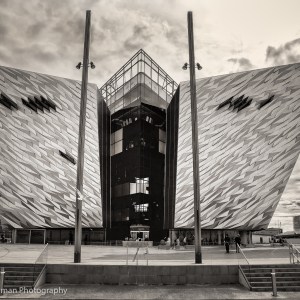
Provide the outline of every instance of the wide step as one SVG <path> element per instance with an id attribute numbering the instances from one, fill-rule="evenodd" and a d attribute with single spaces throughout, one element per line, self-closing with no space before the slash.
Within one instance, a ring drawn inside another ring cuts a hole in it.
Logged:
<path id="1" fill-rule="evenodd" d="M 300 291 L 300 286 L 291 286 L 287 287 L 279 287 L 278 286 L 277 291 Z M 272 291 L 272 287 L 253 287 L 252 286 L 251 291 L 260 292 L 268 291 Z"/>
<path id="2" fill-rule="evenodd" d="M 282 291 L 300 291 L 300 266 L 294 265 L 259 265 L 261 266 L 254 265 L 248 266 L 242 266 L 241 268 L 250 285 L 250 290 L 255 291 L 272 291 L 272 278 L 271 273 L 275 272 L 277 290 Z"/>
<path id="3" fill-rule="evenodd" d="M 5 274 L 4 281 L 4 288 L 7 289 L 11 289 L 18 290 L 21 288 L 25 288 L 32 289 L 35 282 L 35 281 L 39 275 L 43 268 L 43 266 L 41 265 L 25 264 L 2 264 L 0 267 L 4 267 Z"/>
<path id="4" fill-rule="evenodd" d="M 281 281 L 276 281 L 277 288 L 278 287 L 284 286 L 282 287 L 289 286 L 300 286 L 300 281 L 287 281 L 279 282 Z M 251 285 L 254 287 L 264 287 L 264 286 L 268 287 L 272 287 L 272 282 L 251 282 Z"/>

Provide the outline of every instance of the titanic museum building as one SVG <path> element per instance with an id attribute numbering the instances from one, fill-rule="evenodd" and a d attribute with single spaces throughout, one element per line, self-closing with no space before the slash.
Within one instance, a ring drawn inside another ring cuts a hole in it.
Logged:
<path id="1" fill-rule="evenodd" d="M 166 237 L 173 239 L 180 236 L 186 236 L 189 243 L 193 244 L 194 211 L 191 118 L 189 82 L 177 83 L 154 61 L 141 49 L 114 75 L 101 88 L 94 84 L 88 84 L 85 151 L 84 158 L 84 195 L 82 222 L 83 230 L 82 238 L 84 243 L 93 244 L 139 237 L 157 242 Z M 230 235 L 241 234 L 243 243 L 251 243 L 251 232 L 267 228 L 284 191 L 300 152 L 300 63 L 198 79 L 196 92 L 198 120 L 201 222 L 203 243 L 221 244 L 225 232 Z M 77 156 L 81 85 L 78 81 L 0 66 L 0 229 L 13 243 L 71 243 L 74 235 L 75 215 Z"/>

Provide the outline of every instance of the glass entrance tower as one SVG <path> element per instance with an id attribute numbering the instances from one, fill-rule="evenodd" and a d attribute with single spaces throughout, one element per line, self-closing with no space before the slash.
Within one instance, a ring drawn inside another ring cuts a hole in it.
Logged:
<path id="1" fill-rule="evenodd" d="M 164 220 L 164 185 L 165 163 L 166 121 L 166 109 L 172 98 L 177 88 L 177 84 L 141 49 L 99 90 L 111 114 L 110 128 L 111 192 L 110 200 L 106 201 L 103 218 L 107 233 L 107 239 L 111 240 L 129 238 L 136 238 L 137 231 L 144 232 L 143 238 L 147 237 L 151 240 L 161 240 L 164 236 L 163 224 Z"/>

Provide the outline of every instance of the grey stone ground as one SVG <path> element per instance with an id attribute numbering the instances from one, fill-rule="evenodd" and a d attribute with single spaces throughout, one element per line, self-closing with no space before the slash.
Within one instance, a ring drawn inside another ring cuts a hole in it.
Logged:
<path id="1" fill-rule="evenodd" d="M 7 294 L 4 296 L 0 297 L 0 299 L 75 299 L 138 299 L 142 300 L 155 299 L 183 299 L 187 300 L 192 299 L 300 299 L 300 294 L 293 292 L 278 292 L 278 297 L 273 297 L 271 292 L 251 292 L 239 285 L 222 285 L 218 286 L 206 285 L 203 286 L 199 285 L 175 286 L 170 285 L 166 286 L 129 286 L 107 285 L 84 285 L 80 286 L 68 285 L 62 285 L 61 288 L 67 289 L 67 293 L 65 295 L 61 294 L 54 295 L 49 293 L 45 295 L 41 293 L 29 294 L 24 293 L 18 294 Z M 57 289 L 59 286 L 49 285 L 44 285 L 41 289 Z"/>
<path id="2" fill-rule="evenodd" d="M 121 265 L 127 263 L 127 247 L 105 246 L 82 245 L 82 264 L 116 264 Z M 172 249 L 168 250 L 153 247 L 148 249 L 148 261 L 149 265 L 184 265 L 193 264 L 195 254 L 193 249 L 186 249 L 182 248 L 177 250 Z M 45 245 L 31 245 L 9 244 L 2 246 L 0 243 L 0 262 L 15 263 L 34 263 Z M 278 264 L 289 263 L 289 252 L 287 247 L 265 247 L 247 248 L 242 249 L 251 264 Z M 232 244 L 230 254 L 226 254 L 224 246 L 206 246 L 202 247 L 203 263 L 211 265 L 215 264 L 219 265 L 221 264 L 230 265 L 245 264 L 246 261 L 242 254 L 235 252 L 235 248 Z M 74 246 L 70 245 L 48 245 L 48 263 L 73 263 L 74 250 Z M 141 248 L 138 253 L 139 264 L 146 264 L 147 257 L 145 254 L 147 248 Z M 137 249 L 135 248 L 128 248 L 128 264 L 135 264 L 132 261 Z"/>
<path id="3" fill-rule="evenodd" d="M 116 285 L 61 285 L 60 288 L 68 289 L 66 295 L 60 294 L 53 295 L 53 291 L 59 287 L 58 285 L 51 285 L 47 284 L 41 287 L 43 289 L 50 289 L 48 293 L 44 294 L 43 290 L 32 294 L 23 293 L 7 294 L 0 296 L 0 299 L 11 299 L 15 298 L 20 299 L 32 298 L 51 299 L 158 299 L 271 299 L 300 299 L 300 292 L 278 292 L 278 298 L 273 298 L 271 292 L 251 292 L 245 288 L 239 285 L 187 285 L 183 286 L 179 285 L 144 286 Z M 127 253 L 127 249 L 123 247 L 93 246 L 82 246 L 82 264 L 91 264 L 95 265 L 108 264 L 126 264 Z M 187 265 L 194 264 L 194 252 L 192 249 L 170 250 L 164 250 L 153 247 L 148 249 L 149 251 L 148 261 L 149 265 Z M 288 249 L 285 247 L 258 247 L 256 248 L 245 248 L 244 251 L 251 264 L 274 264 L 289 263 Z M 0 247 L 0 262 L 10 262 L 15 263 L 34 262 L 43 248 L 43 245 L 5 245 L 5 247 Z M 202 247 L 203 263 L 207 265 L 220 264 L 228 265 L 237 264 L 245 264 L 245 260 L 241 254 L 236 254 L 232 246 L 230 254 L 226 254 L 224 247 L 218 246 L 214 247 Z M 67 245 L 50 245 L 48 251 L 48 263 L 68 263 L 72 264 L 74 247 Z M 145 249 L 140 250 L 139 264 L 146 265 Z M 129 254 L 128 264 L 136 264 L 131 260 L 137 250 L 133 248 L 128 250 Z"/>

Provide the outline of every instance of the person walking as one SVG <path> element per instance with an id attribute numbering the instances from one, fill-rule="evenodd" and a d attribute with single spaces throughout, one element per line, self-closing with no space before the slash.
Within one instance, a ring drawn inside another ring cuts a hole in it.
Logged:
<path id="1" fill-rule="evenodd" d="M 230 253 L 229 252 L 230 238 L 227 233 L 225 236 L 224 243 L 225 241 L 225 245 L 226 253 Z"/>
<path id="2" fill-rule="evenodd" d="M 69 245 L 72 245 L 73 243 L 73 235 L 72 231 L 69 231 Z"/>
<path id="3" fill-rule="evenodd" d="M 236 249 L 236 253 L 237 253 L 241 252 L 239 251 L 241 242 L 241 239 L 239 234 L 237 234 L 237 236 L 235 238 Z"/>

